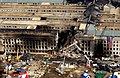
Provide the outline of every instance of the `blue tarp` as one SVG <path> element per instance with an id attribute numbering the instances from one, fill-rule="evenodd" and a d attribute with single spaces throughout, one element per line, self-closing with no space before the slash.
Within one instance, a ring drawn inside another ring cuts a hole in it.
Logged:
<path id="1" fill-rule="evenodd" d="M 20 72 L 24 72 L 24 70 L 23 69 L 19 69 L 16 71 Z"/>
<path id="2" fill-rule="evenodd" d="M 10 53 L 11 52 L 6 52 L 6 55 L 9 55 Z"/>
<path id="3" fill-rule="evenodd" d="M 85 72 L 85 73 L 82 74 L 82 78 L 88 78 L 89 76 L 89 74 Z"/>
<path id="4" fill-rule="evenodd" d="M 108 78 L 117 78 L 117 76 L 115 75 L 111 76 L 106 77 Z"/>

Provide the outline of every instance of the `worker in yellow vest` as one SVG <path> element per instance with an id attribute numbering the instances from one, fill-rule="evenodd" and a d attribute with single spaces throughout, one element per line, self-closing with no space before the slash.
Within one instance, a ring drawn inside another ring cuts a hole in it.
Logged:
<path id="1" fill-rule="evenodd" d="M 11 61 L 12 59 L 12 55 L 9 55 L 8 57 L 8 61 Z"/>

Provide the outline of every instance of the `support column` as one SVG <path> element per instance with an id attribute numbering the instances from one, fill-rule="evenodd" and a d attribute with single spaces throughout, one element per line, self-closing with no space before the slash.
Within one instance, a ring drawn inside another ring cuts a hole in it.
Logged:
<path id="1" fill-rule="evenodd" d="M 38 40 L 38 53 L 40 49 L 40 40 Z"/>
<path id="2" fill-rule="evenodd" d="M 42 40 L 40 41 L 41 49 L 42 51 Z"/>
<path id="3" fill-rule="evenodd" d="M 48 51 L 48 38 L 46 41 L 46 48 Z"/>
<path id="4" fill-rule="evenodd" d="M 94 54 L 94 44 L 95 44 L 94 40 L 91 40 L 90 43 L 90 56 L 92 57 Z"/>
<path id="5" fill-rule="evenodd" d="M 45 41 L 43 41 L 43 42 L 44 52 L 45 50 Z"/>

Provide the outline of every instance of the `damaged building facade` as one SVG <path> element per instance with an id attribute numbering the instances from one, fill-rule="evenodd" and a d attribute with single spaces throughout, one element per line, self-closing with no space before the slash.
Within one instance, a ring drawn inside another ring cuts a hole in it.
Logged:
<path id="1" fill-rule="evenodd" d="M 18 51 L 20 53 L 28 52 L 33 53 L 43 53 L 56 51 L 57 47 L 58 49 L 58 44 L 60 44 L 59 39 L 61 39 L 60 33 L 62 32 L 69 31 L 72 29 L 76 31 L 80 31 L 81 33 L 75 35 L 76 39 L 79 41 L 79 45 L 82 50 L 85 54 L 90 55 L 92 51 L 93 56 L 94 52 L 99 55 L 99 54 L 112 55 L 120 55 L 119 50 L 120 52 L 119 43 L 120 42 L 119 35 L 119 24 L 120 20 L 119 19 L 120 9 L 118 8 L 112 7 L 112 9 L 109 5 L 105 5 L 102 10 L 100 14 L 98 12 L 97 17 L 101 19 L 96 23 L 95 29 L 95 33 L 88 33 L 88 36 L 83 36 L 82 30 L 83 31 L 84 31 L 86 27 L 86 23 L 83 23 L 84 14 L 83 14 L 86 9 L 86 6 L 82 5 L 72 4 L 51 3 L 0 3 L 0 51 L 9 52 L 14 53 Z M 108 35 L 109 36 L 114 36 L 113 41 L 112 48 L 108 47 L 107 40 Z M 70 43 L 74 41 L 72 40 L 67 43 L 64 43 L 70 45 Z M 67 34 L 61 34 L 67 36 L 69 35 Z M 68 40 L 67 38 L 71 38 L 70 37 L 66 37 L 66 40 Z M 102 48 L 100 50 L 99 46 L 100 47 Z M 64 46 L 65 45 L 61 46 L 64 47 Z M 65 39 L 61 40 L 62 41 Z"/>
<path id="2" fill-rule="evenodd" d="M 110 4 L 108 4 L 104 6 L 103 10 L 99 15 L 98 13 L 98 18 L 100 18 L 100 20 L 96 26 L 95 29 L 96 29 L 95 32 L 96 36 L 95 37 L 95 46 L 99 45 L 98 44 L 98 43 L 102 45 L 103 46 L 98 46 L 101 47 L 101 50 L 99 50 L 96 46 L 95 51 L 98 52 L 98 50 L 101 51 L 100 53 L 103 52 L 102 54 L 109 56 L 110 55 L 115 55 L 120 56 L 120 44 L 119 46 L 120 40 L 120 33 L 119 35 L 120 31 L 120 8 L 118 7 L 116 8 Z M 110 45 L 109 43 L 110 41 Z"/>
<path id="3" fill-rule="evenodd" d="M 86 6 L 76 5 L 68 5 L 48 3 L 1 3 L 0 6 L 0 43 L 1 51 L 14 53 L 18 51 L 20 53 L 28 52 L 33 53 L 45 53 L 51 51 L 55 51 L 58 44 L 58 37 L 59 39 L 58 33 L 63 32 L 61 31 L 71 30 L 72 27 L 74 27 L 74 29 L 79 29 L 79 27 L 83 18 L 83 14 L 85 10 Z M 90 45 L 88 46 L 87 44 L 91 44 L 87 42 L 86 46 L 89 47 L 89 48 L 85 49 L 86 53 L 90 54 Z M 83 40 L 82 38 L 81 40 Z"/>

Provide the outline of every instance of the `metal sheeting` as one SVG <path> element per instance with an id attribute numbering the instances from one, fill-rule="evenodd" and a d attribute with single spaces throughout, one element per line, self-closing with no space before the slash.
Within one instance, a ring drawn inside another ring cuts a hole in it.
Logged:
<path id="1" fill-rule="evenodd" d="M 86 26 L 86 23 L 81 23 L 80 26 L 79 30 L 80 29 L 81 30 L 85 30 Z"/>

